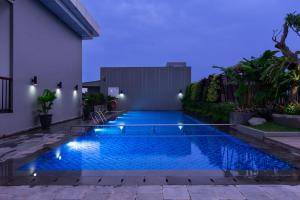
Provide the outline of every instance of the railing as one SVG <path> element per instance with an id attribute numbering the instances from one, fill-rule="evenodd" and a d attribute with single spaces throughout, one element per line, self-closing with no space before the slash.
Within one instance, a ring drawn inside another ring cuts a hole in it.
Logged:
<path id="1" fill-rule="evenodd" d="M 1 77 L 0 75 L 0 113 L 3 113 L 12 112 L 12 79 L 7 77 Z"/>

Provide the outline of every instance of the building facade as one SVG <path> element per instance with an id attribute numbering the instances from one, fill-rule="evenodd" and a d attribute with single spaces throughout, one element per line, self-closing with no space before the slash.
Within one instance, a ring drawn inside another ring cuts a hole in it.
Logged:
<path id="1" fill-rule="evenodd" d="M 184 63 L 167 63 L 167 65 L 163 67 L 101 67 L 101 92 L 107 95 L 118 97 L 118 109 L 121 110 L 181 110 L 181 99 L 186 88 L 191 82 L 191 68 Z"/>
<path id="2" fill-rule="evenodd" d="M 0 113 L 0 136 L 7 135 L 17 132 L 34 128 L 39 126 L 38 113 L 37 96 L 41 94 L 44 89 L 56 90 L 57 94 L 57 98 L 54 104 L 52 112 L 54 123 L 80 117 L 82 71 L 82 40 L 87 39 L 91 39 L 99 35 L 99 29 L 96 23 L 82 6 L 78 0 L 48 1 L 50 0 L 0 0 Z M 59 88 L 57 86 L 60 81 L 63 87 Z"/>

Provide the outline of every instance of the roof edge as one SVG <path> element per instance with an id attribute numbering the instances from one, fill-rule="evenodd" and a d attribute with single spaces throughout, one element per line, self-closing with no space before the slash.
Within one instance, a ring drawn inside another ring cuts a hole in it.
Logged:
<path id="1" fill-rule="evenodd" d="M 40 0 L 41 4 L 42 3 L 54 14 L 71 29 L 78 35 L 83 39 L 91 39 L 100 35 L 100 29 L 96 21 L 92 17 L 86 9 L 81 3 L 80 0 Z"/>

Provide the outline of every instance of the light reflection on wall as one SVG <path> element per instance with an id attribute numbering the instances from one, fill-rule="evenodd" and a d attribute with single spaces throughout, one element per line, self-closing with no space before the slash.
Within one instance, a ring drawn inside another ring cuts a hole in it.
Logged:
<path id="1" fill-rule="evenodd" d="M 56 90 L 56 94 L 57 98 L 60 98 L 61 96 L 61 89 L 57 88 Z"/>
<path id="2" fill-rule="evenodd" d="M 29 92 L 30 96 L 31 96 L 35 97 L 36 96 L 36 92 L 37 92 L 36 86 L 32 85 L 30 85 L 29 88 Z"/>
<path id="3" fill-rule="evenodd" d="M 78 94 L 77 90 L 74 90 L 73 93 L 73 99 L 75 99 L 76 100 L 78 96 Z"/>

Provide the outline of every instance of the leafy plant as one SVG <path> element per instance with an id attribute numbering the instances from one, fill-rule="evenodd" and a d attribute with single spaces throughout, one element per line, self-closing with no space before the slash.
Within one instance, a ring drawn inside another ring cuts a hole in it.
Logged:
<path id="1" fill-rule="evenodd" d="M 37 100 L 41 107 L 42 108 L 38 110 L 39 112 L 44 114 L 48 114 L 48 113 L 52 108 L 53 103 L 56 98 L 56 93 L 51 91 L 47 89 L 46 89 L 42 92 L 44 93 L 40 96 L 39 96 Z"/>
<path id="2" fill-rule="evenodd" d="M 194 104 L 187 105 L 185 110 L 190 113 L 196 115 L 200 117 L 208 117 L 212 119 L 213 121 L 218 122 L 222 122 L 226 123 L 230 121 L 229 120 L 230 112 L 231 112 L 235 109 L 236 105 L 233 103 L 229 102 L 225 103 L 201 103 L 196 105 Z"/>
<path id="3" fill-rule="evenodd" d="M 287 105 L 284 107 L 284 113 L 294 115 L 294 114 L 298 114 L 300 110 L 299 107 L 299 105 L 297 104 L 291 103 Z"/>
<path id="4" fill-rule="evenodd" d="M 101 93 L 90 93 L 92 94 L 88 94 L 83 97 L 83 99 L 85 103 L 87 106 L 91 106 L 102 105 L 106 103 L 106 101 L 105 96 Z"/>
<path id="5" fill-rule="evenodd" d="M 211 77 L 207 93 L 207 101 L 210 102 L 216 102 L 218 99 L 219 98 L 218 91 L 220 89 L 218 76 L 216 75 L 215 75 L 211 76 Z"/>
<path id="6" fill-rule="evenodd" d="M 116 97 L 108 96 L 107 95 L 106 100 L 108 102 L 112 102 L 110 101 L 116 100 Z"/>

